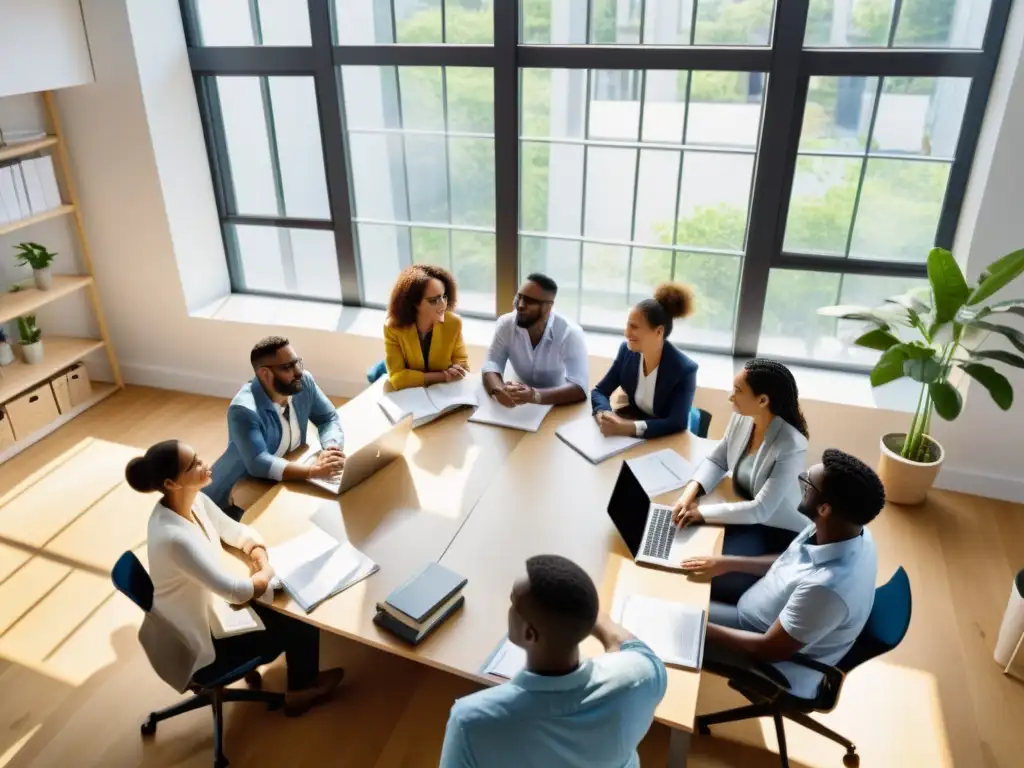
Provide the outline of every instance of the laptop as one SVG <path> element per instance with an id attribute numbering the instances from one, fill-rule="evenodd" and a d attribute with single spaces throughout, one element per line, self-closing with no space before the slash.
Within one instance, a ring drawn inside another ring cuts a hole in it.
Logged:
<path id="1" fill-rule="evenodd" d="M 652 503 L 641 484 L 627 463 L 623 461 L 618 478 L 608 505 L 608 513 L 637 563 L 653 565 L 678 570 L 683 559 L 685 545 L 694 534 L 693 528 L 677 528 L 672 521 L 672 507 Z"/>
<path id="2" fill-rule="evenodd" d="M 337 495 L 342 494 L 359 484 L 404 454 L 407 441 L 412 428 L 413 420 L 411 414 L 397 422 L 388 430 L 371 442 L 347 456 L 342 474 L 332 479 L 310 478 L 306 481 Z M 311 464 L 319 454 L 319 450 L 302 460 L 304 464 Z"/>

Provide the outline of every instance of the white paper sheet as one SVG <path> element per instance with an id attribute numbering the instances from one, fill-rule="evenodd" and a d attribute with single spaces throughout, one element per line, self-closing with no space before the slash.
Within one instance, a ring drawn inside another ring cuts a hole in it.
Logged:
<path id="1" fill-rule="evenodd" d="M 590 416 L 559 426 L 555 432 L 561 439 L 591 462 L 597 464 L 634 446 L 643 442 L 642 438 L 627 436 L 614 436 L 608 437 L 602 434 L 596 420 Z"/>
<path id="2" fill-rule="evenodd" d="M 512 678 L 526 666 L 526 654 L 525 650 L 515 645 L 506 637 L 483 670 L 484 674 L 489 674 L 508 679 Z"/>
<path id="3" fill-rule="evenodd" d="M 648 645 L 665 663 L 691 669 L 700 669 L 705 630 L 704 611 L 699 607 L 636 594 L 616 595 L 613 607 L 613 618 L 625 628 Z"/>
<path id="4" fill-rule="evenodd" d="M 437 409 L 423 387 L 416 387 L 396 391 L 383 394 L 378 403 L 393 423 L 397 423 L 405 416 L 411 414 L 415 423 L 437 414 Z"/>
<path id="5" fill-rule="evenodd" d="M 427 394 L 436 409 L 441 412 L 455 408 L 469 406 L 477 406 L 479 402 L 479 396 L 482 391 L 481 379 L 479 375 L 470 375 L 463 379 L 456 381 L 431 385 L 427 390 Z"/>
<path id="6" fill-rule="evenodd" d="M 689 462 L 674 450 L 666 449 L 641 457 L 628 459 L 626 463 L 648 495 L 654 497 L 682 487 L 692 478 L 693 470 Z"/>
<path id="7" fill-rule="evenodd" d="M 229 604 L 223 599 L 216 595 L 211 595 L 210 601 L 211 625 L 211 634 L 218 639 L 263 630 L 264 626 L 256 613 L 250 608 L 246 606 L 236 607 Z"/>
<path id="8" fill-rule="evenodd" d="M 480 405 L 469 419 L 469 421 L 517 429 L 529 432 L 536 432 L 550 410 L 552 406 L 529 403 L 510 408 L 500 404 L 490 397 L 480 398 Z"/>
<path id="9" fill-rule="evenodd" d="M 312 561 L 317 560 L 338 547 L 338 541 L 319 527 L 313 526 L 304 533 L 279 545 L 268 549 L 270 563 L 278 577 L 283 582 L 287 581 L 287 576 Z"/>

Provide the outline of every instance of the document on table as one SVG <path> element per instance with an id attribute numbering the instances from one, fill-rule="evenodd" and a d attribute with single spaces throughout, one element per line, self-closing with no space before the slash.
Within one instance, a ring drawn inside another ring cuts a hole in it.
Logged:
<path id="1" fill-rule="evenodd" d="M 507 407 L 498 403 L 492 397 L 482 397 L 480 401 L 480 405 L 468 421 L 512 428 L 530 432 L 537 432 L 544 419 L 553 406 L 541 405 L 530 403 L 520 405 L 513 407 Z"/>
<path id="2" fill-rule="evenodd" d="M 511 679 L 526 666 L 526 651 L 514 644 L 506 637 L 485 664 L 482 673 L 507 679 Z"/>
<path id="3" fill-rule="evenodd" d="M 233 606 L 217 595 L 211 595 L 210 602 L 210 609 L 211 619 L 210 624 L 212 636 L 217 639 L 244 634 L 265 629 L 263 622 L 258 615 L 249 606 Z"/>
<path id="4" fill-rule="evenodd" d="M 383 394 L 378 402 L 381 408 L 392 422 L 396 423 L 408 415 L 412 415 L 414 428 L 422 426 L 453 410 L 464 407 L 476 407 L 483 387 L 479 375 L 467 377 L 457 381 L 435 384 L 428 387 L 414 387 Z"/>
<path id="5" fill-rule="evenodd" d="M 595 418 L 589 416 L 562 425 L 555 430 L 557 436 L 592 463 L 597 464 L 638 444 L 644 442 L 642 438 L 630 436 L 613 436 L 609 437 L 602 434 Z"/>
<path id="6" fill-rule="evenodd" d="M 687 460 L 672 449 L 664 449 L 641 457 L 628 459 L 626 463 L 648 495 L 654 497 L 683 487 L 693 476 L 693 468 Z"/>
<path id="7" fill-rule="evenodd" d="M 617 595 L 613 603 L 612 618 L 652 649 L 665 664 L 699 671 L 701 665 L 705 634 L 705 611 L 697 606 L 673 602 L 637 594 Z"/>

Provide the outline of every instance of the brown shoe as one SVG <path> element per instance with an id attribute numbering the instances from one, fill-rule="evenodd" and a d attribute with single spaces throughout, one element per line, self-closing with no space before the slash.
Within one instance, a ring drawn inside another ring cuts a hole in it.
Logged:
<path id="1" fill-rule="evenodd" d="M 344 679 L 345 671 L 341 667 L 320 672 L 314 685 L 303 690 L 286 692 L 284 711 L 287 716 L 291 717 L 300 716 L 314 706 L 327 700 Z"/>

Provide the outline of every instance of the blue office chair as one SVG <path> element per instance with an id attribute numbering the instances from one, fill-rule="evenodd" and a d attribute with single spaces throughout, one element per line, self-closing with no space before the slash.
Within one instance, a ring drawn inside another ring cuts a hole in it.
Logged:
<path id="1" fill-rule="evenodd" d="M 276 656 L 260 655 L 248 660 L 240 666 L 229 668 L 219 667 L 217 661 L 196 673 L 189 686 L 194 695 L 180 703 L 156 712 L 152 712 L 140 728 L 143 736 L 153 736 L 158 722 L 207 706 L 212 707 L 214 732 L 214 768 L 225 768 L 229 763 L 223 752 L 223 703 L 228 702 L 258 702 L 266 704 L 270 710 L 281 708 L 284 704 L 284 694 L 260 691 L 261 679 L 258 667 L 273 661 Z M 133 553 L 128 551 L 119 558 L 112 571 L 112 580 L 117 589 L 147 613 L 152 609 L 154 588 L 148 573 Z M 243 678 L 251 689 L 231 689 L 226 687 Z"/>
<path id="2" fill-rule="evenodd" d="M 690 433 L 698 437 L 705 438 L 707 437 L 712 416 L 708 411 L 695 407 L 691 407 L 689 418 L 689 429 Z"/>
<path id="3" fill-rule="evenodd" d="M 369 367 L 366 373 L 367 380 L 370 385 L 374 384 L 379 379 L 387 373 L 385 361 L 381 360 Z"/>
<path id="4" fill-rule="evenodd" d="M 912 604 L 910 583 L 906 572 L 901 566 L 886 584 L 876 589 L 874 603 L 866 625 L 850 650 L 835 666 L 829 666 L 799 654 L 789 660 L 824 674 L 815 699 L 805 699 L 791 695 L 776 669 L 766 664 L 762 674 L 752 674 L 749 668 L 736 668 L 734 677 L 727 666 L 716 664 L 713 671 L 729 678 L 729 685 L 753 702 L 746 706 L 698 717 L 695 724 L 702 735 L 710 735 L 710 726 L 770 715 L 774 719 L 782 768 L 789 767 L 783 718 L 792 720 L 846 748 L 843 765 L 853 767 L 860 765 L 854 743 L 809 716 L 809 712 L 829 712 L 836 707 L 845 676 L 860 664 L 890 651 L 899 645 L 909 628 Z"/>

